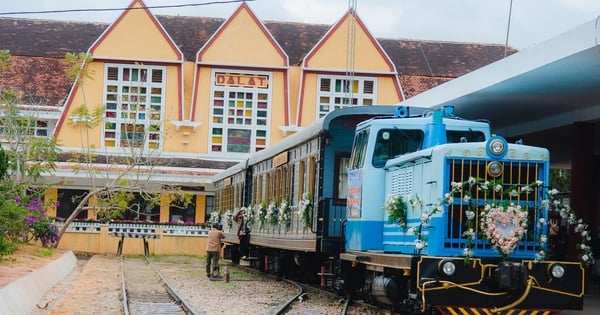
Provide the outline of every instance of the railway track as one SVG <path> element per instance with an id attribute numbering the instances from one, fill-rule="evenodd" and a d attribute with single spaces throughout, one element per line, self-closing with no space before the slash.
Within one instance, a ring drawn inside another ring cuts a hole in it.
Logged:
<path id="1" fill-rule="evenodd" d="M 123 311 L 125 315 L 162 314 L 195 314 L 193 310 L 187 305 L 171 287 L 167 281 L 147 257 L 143 259 L 131 258 L 123 258 L 121 255 L 121 270 L 123 305 Z"/>

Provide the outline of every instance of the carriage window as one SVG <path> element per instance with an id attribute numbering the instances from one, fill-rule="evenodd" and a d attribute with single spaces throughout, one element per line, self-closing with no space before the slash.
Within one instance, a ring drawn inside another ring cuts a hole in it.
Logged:
<path id="1" fill-rule="evenodd" d="M 305 170 L 305 161 L 300 161 L 299 165 L 298 176 L 298 197 L 297 195 L 298 200 L 300 200 L 305 190 L 304 183 L 305 185 L 305 175 L 306 177 Z"/>
<path id="2" fill-rule="evenodd" d="M 258 191 L 257 196 L 257 200 L 255 200 L 255 203 L 262 203 L 265 198 L 265 195 L 263 187 L 264 187 L 264 176 L 262 175 L 261 174 L 258 178 L 258 183 L 257 187 Z"/>
<path id="3" fill-rule="evenodd" d="M 295 182 L 295 168 L 293 164 L 289 166 L 288 171 L 287 195 L 286 196 L 290 198 L 290 199 L 295 205 L 297 202 L 297 200 L 294 200 L 294 186 L 293 186 Z"/>
<path id="4" fill-rule="evenodd" d="M 267 173 L 266 176 L 266 184 L 265 182 L 266 188 L 266 194 L 265 199 L 267 202 L 272 199 L 273 195 L 273 191 L 272 188 L 273 186 L 271 181 L 272 175 L 269 173 Z"/>
<path id="5" fill-rule="evenodd" d="M 377 168 L 383 167 L 388 160 L 395 157 L 408 153 L 415 152 L 421 148 L 423 140 L 423 130 L 386 129 L 382 129 L 378 131 L 372 161 L 373 166 Z"/>
<path id="6" fill-rule="evenodd" d="M 309 181 L 308 192 L 312 194 L 314 198 L 315 177 L 316 173 L 316 159 L 314 156 L 310 158 L 309 171 Z"/>

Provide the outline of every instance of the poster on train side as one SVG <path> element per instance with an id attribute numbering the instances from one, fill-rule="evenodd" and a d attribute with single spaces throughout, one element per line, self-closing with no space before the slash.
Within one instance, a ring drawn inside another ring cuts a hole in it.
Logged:
<path id="1" fill-rule="evenodd" d="M 362 169 L 348 170 L 348 185 L 347 208 L 347 218 L 361 218 L 361 196 L 362 192 L 361 188 L 362 176 Z"/>

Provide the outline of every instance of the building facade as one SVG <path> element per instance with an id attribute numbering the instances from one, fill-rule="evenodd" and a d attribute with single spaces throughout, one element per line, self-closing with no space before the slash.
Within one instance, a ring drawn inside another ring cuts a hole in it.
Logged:
<path id="1" fill-rule="evenodd" d="M 0 48 L 11 51 L 12 69 L 0 73 L 0 85 L 3 89 L 12 88 L 22 92 L 20 106 L 23 111 L 35 114 L 38 120 L 35 136 L 56 136 L 62 151 L 55 173 L 46 180 L 53 187 L 47 191 L 47 200 L 58 200 L 60 205 L 48 214 L 63 218 L 71 214 L 76 199 L 91 189 L 90 171 L 104 174 L 94 178 L 96 185 L 112 180 L 127 164 L 131 151 L 152 164 L 141 171 L 155 187 L 166 185 L 180 187 L 194 195 L 190 206 L 178 207 L 166 196 L 156 205 L 146 204 L 140 195 L 130 202 L 137 207 L 137 214 L 127 214 L 125 220 L 165 223 L 181 220 L 195 224 L 207 221 L 212 208 L 211 177 L 252 153 L 262 150 L 306 126 L 335 109 L 350 106 L 393 105 L 430 88 L 502 58 L 506 49 L 500 45 L 492 45 L 374 38 L 354 10 L 350 10 L 332 25 L 261 21 L 245 2 L 227 19 L 154 15 L 141 0 L 133 0 L 128 8 L 111 24 L 19 19 L 0 19 Z M 64 54 L 86 52 L 92 59 L 84 64 L 91 76 L 70 82 L 65 73 L 68 66 Z M 101 123 L 85 127 L 87 118 L 82 115 L 82 108 L 92 111 L 102 104 Z M 93 152 L 94 161 L 85 165 L 86 173 L 75 157 L 84 152 Z M 63 246 L 76 248 L 90 246 L 74 239 Z M 94 209 L 80 215 L 81 219 L 96 219 Z M 115 240 L 102 242 L 111 248 Z"/>

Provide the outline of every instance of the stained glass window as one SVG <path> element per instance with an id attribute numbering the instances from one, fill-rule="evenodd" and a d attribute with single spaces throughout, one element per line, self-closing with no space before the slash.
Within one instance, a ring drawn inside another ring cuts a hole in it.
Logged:
<path id="1" fill-rule="evenodd" d="M 164 67 L 157 66 L 125 65 L 107 64 L 105 70 L 104 100 L 105 106 L 103 130 L 103 145 L 108 148 L 137 147 L 147 149 L 158 149 L 162 145 L 161 133 L 164 108 L 165 72 Z"/>
<path id="2" fill-rule="evenodd" d="M 318 76 L 318 91 L 317 95 L 318 117 L 321 117 L 334 110 L 350 106 L 367 106 L 375 104 L 376 96 L 376 78 L 361 77 L 329 76 Z"/>
<path id="3" fill-rule="evenodd" d="M 235 73 L 213 71 L 213 84 L 211 102 L 211 116 L 210 152 L 242 153 L 252 153 L 266 148 L 268 141 L 268 116 L 271 96 L 270 83 L 271 74 Z"/>

